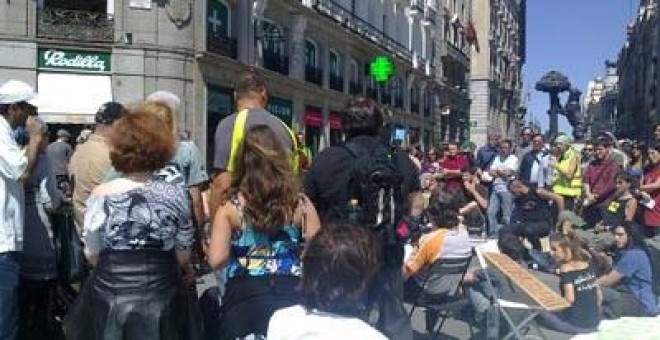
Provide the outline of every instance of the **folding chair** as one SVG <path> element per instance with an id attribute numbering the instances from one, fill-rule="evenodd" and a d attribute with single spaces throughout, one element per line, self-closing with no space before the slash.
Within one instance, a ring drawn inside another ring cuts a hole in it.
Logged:
<path id="1" fill-rule="evenodd" d="M 418 295 L 414 297 L 409 315 L 410 318 L 416 308 L 424 308 L 426 315 L 427 329 L 436 339 L 446 320 L 452 313 L 464 306 L 464 302 L 461 298 L 460 293 L 461 284 L 473 258 L 474 252 L 469 256 L 458 258 L 442 258 L 436 261 L 420 274 L 410 279 L 418 278 L 417 279 L 421 289 Z M 427 316 L 430 312 L 438 315 L 431 325 L 427 324 L 431 319 Z M 437 322 L 441 317 L 441 322 L 437 328 L 433 330 Z"/>
<path id="2" fill-rule="evenodd" d="M 513 337 L 517 339 L 523 339 L 526 335 L 521 332 L 530 325 L 534 320 L 536 316 L 544 310 L 553 310 L 546 307 L 536 304 L 534 300 L 529 293 L 521 289 L 516 288 L 519 284 L 516 280 L 511 278 L 507 272 L 503 272 L 504 276 L 504 280 L 500 280 L 501 285 L 506 284 L 510 292 L 505 298 L 511 298 L 511 300 L 503 298 L 493 284 L 492 274 L 489 269 L 490 268 L 484 256 L 484 249 L 477 247 L 476 253 L 479 263 L 492 290 L 493 301 L 512 330 L 505 336 L 501 339 L 507 340 Z M 551 297 L 552 302 L 556 304 L 552 309 L 559 309 L 567 307 L 569 303 L 556 294 Z M 514 310 L 524 311 L 527 315 L 516 324 L 511 312 Z M 485 252 L 493 252 L 492 244 L 490 248 Z M 513 300 L 525 300 L 524 302 L 518 301 L 510 301 Z M 547 292 L 537 292 L 544 295 Z M 534 324 L 539 332 L 538 325 Z"/>

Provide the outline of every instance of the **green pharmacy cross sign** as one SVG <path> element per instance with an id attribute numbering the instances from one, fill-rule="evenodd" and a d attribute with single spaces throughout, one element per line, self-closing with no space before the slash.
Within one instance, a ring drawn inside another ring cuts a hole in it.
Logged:
<path id="1" fill-rule="evenodd" d="M 390 77 L 394 74 L 394 66 L 390 59 L 384 56 L 379 56 L 374 59 L 370 65 L 370 75 L 378 82 L 384 82 L 388 81 Z"/>

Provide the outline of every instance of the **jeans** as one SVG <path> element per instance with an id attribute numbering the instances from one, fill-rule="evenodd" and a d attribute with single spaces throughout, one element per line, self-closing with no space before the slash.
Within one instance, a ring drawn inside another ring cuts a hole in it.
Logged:
<path id="1" fill-rule="evenodd" d="M 0 339 L 5 340 L 12 340 L 16 339 L 18 332 L 19 311 L 18 304 L 19 268 L 16 253 L 10 252 L 5 253 L 0 253 Z"/>
<path id="2" fill-rule="evenodd" d="M 597 331 L 597 326 L 592 328 L 585 328 L 574 325 L 568 320 L 559 312 L 554 312 L 542 311 L 537 317 L 542 324 L 548 328 L 567 334 L 581 334 L 595 332 Z"/>
<path id="3" fill-rule="evenodd" d="M 487 210 L 489 229 L 489 235 L 497 235 L 501 225 L 498 222 L 498 214 L 501 210 L 502 222 L 503 225 L 509 225 L 513 207 L 513 196 L 510 191 L 493 191 L 490 197 Z"/>

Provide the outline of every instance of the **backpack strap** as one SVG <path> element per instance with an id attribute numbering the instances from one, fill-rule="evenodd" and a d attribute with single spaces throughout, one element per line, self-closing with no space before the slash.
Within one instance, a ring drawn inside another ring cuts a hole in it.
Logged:
<path id="1" fill-rule="evenodd" d="M 245 129 L 247 118 L 248 110 L 244 109 L 239 112 L 236 117 L 233 125 L 229 159 L 227 171 L 232 173 L 235 169 L 237 156 L 239 147 L 244 139 Z M 287 132 L 292 141 L 292 167 L 294 174 L 298 174 L 299 170 L 299 157 L 297 153 L 298 145 L 296 137 L 292 130 L 280 119 L 276 116 L 272 116 L 279 121 Z"/>

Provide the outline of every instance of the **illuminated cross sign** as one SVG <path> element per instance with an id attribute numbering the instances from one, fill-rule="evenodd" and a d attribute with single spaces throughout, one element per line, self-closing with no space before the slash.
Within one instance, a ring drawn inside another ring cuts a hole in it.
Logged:
<path id="1" fill-rule="evenodd" d="M 394 74 L 394 66 L 391 61 L 387 57 L 383 56 L 379 56 L 374 59 L 370 65 L 370 75 L 378 82 L 384 82 L 388 81 L 390 77 Z"/>

